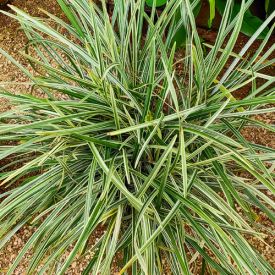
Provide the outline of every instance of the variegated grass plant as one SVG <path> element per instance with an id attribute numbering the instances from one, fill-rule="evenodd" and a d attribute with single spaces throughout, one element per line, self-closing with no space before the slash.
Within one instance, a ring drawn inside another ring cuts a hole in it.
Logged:
<path id="1" fill-rule="evenodd" d="M 154 6 L 150 14 L 144 10 L 144 0 L 115 1 L 113 15 L 108 14 L 105 2 L 98 6 L 87 0 L 57 0 L 67 18 L 63 20 L 45 12 L 49 20 L 34 18 L 15 7 L 9 16 L 19 21 L 29 40 L 23 55 L 37 71 L 33 75 L 4 51 L 0 52 L 21 69 L 31 80 L 34 88 L 45 92 L 46 99 L 26 94 L 16 95 L 2 90 L 1 97 L 8 99 L 15 107 L 0 115 L 0 159 L 9 163 L 1 167 L 1 186 L 10 188 L 1 194 L 0 215 L 0 247 L 4 246 L 15 233 L 27 223 L 35 225 L 37 229 L 20 252 L 7 274 L 11 274 L 29 249 L 33 254 L 26 272 L 30 274 L 64 274 L 74 259 L 88 252 L 95 254 L 83 274 L 110 274 L 113 261 L 117 256 L 121 274 L 191 274 L 196 264 L 202 262 L 203 270 L 215 270 L 220 274 L 272 274 L 272 268 L 247 241 L 245 236 L 253 234 L 261 240 L 263 235 L 251 228 L 255 218 L 254 205 L 274 221 L 273 211 L 274 203 L 266 194 L 266 189 L 274 193 L 274 150 L 245 140 L 240 131 L 245 127 L 258 127 L 273 131 L 271 126 L 255 120 L 250 116 L 274 111 L 274 78 L 261 70 L 275 62 L 270 57 L 275 45 L 262 52 L 272 33 L 272 27 L 256 52 L 246 56 L 249 47 L 274 18 L 274 11 L 239 53 L 232 53 L 237 40 L 245 11 L 253 1 L 243 1 L 238 16 L 232 19 L 230 15 L 233 1 L 228 1 L 215 44 L 206 50 L 197 32 L 192 11 L 199 0 L 170 0 L 158 17 Z M 171 43 L 174 34 L 182 24 L 186 27 L 186 46 L 179 49 Z M 243 100 L 234 98 L 233 93 L 247 85 L 251 88 Z M 105 229 L 95 242 L 89 242 L 99 226 Z M 73 244 L 69 257 L 63 260 L 64 252 Z M 174 21 L 177 9 L 181 10 L 181 20 Z"/>

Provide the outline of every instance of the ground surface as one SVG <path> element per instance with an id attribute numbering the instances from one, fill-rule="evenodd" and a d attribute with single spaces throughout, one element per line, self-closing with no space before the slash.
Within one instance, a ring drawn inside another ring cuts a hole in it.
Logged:
<path id="1" fill-rule="evenodd" d="M 26 40 L 22 32 L 17 28 L 19 27 L 17 23 L 4 15 L 0 15 L 0 47 L 8 52 L 14 57 L 25 65 L 28 66 L 18 52 L 25 44 Z M 14 260 L 16 256 L 33 232 L 34 230 L 27 225 L 15 235 L 0 254 L 0 275 L 5 274 L 8 267 Z M 275 268 L 275 239 L 271 232 L 275 232 L 275 225 L 263 214 L 257 210 L 259 217 L 259 225 L 263 225 L 262 232 L 266 234 L 266 244 L 260 242 L 256 239 L 250 238 L 251 243 L 257 248 L 263 256 L 267 258 Z M 27 92 L 32 92 L 28 84 L 19 86 L 8 84 L 10 81 L 24 82 L 28 81 L 24 75 L 8 61 L 4 57 L 0 55 L 0 80 L 1 84 L 16 93 Z M 55 0 L 12 0 L 12 4 L 36 16 L 42 14 L 39 8 L 44 9 L 55 14 L 60 14 L 60 10 Z M 256 143 L 269 146 L 275 148 L 275 135 L 269 132 L 256 129 L 247 129 L 242 133 L 246 138 Z M 79 275 L 92 255 L 87 255 L 73 263 L 67 274 Z M 213 42 L 216 36 L 215 32 L 200 30 L 200 34 L 206 42 Z M 266 114 L 255 118 L 275 125 L 275 114 Z M 26 267 L 31 254 L 27 257 L 19 267 L 14 274 L 26 274 Z M 243 46 L 248 38 L 241 37 L 237 46 L 236 51 Z M 0 112 L 7 108 L 7 102 L 0 101 Z M 237 95 L 241 97 L 247 91 L 243 90 Z M 270 74 L 274 71 L 274 67 L 268 68 Z M 257 47 L 256 43 L 251 50 L 252 53 Z M 273 37 L 269 44 L 272 45 L 275 41 Z M 101 231 L 99 235 L 103 232 Z"/>

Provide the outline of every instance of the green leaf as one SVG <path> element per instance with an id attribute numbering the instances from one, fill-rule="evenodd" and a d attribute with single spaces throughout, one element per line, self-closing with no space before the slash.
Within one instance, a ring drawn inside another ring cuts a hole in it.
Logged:
<path id="1" fill-rule="evenodd" d="M 265 0 L 265 6 L 266 16 L 269 16 L 275 9 L 275 1 L 273 0 Z"/>
<path id="2" fill-rule="evenodd" d="M 155 6 L 158 7 L 162 6 L 166 4 L 168 0 L 146 0 L 146 4 L 151 7 L 154 5 L 155 2 Z"/>
<path id="3" fill-rule="evenodd" d="M 170 44 L 171 48 L 176 42 L 176 47 L 179 48 L 185 45 L 186 40 L 187 36 L 186 28 L 182 23 L 179 27 L 176 32 L 173 36 Z M 181 19 L 181 13 L 180 9 L 178 9 L 175 15 L 175 21 L 173 26 L 170 31 L 173 31 L 173 28 L 177 26 L 177 25 Z M 200 0 L 193 10 L 194 17 L 198 17 L 197 16 L 199 13 L 202 5 Z"/>
<path id="4" fill-rule="evenodd" d="M 262 24 L 264 22 L 258 17 L 253 15 L 250 10 L 247 10 L 244 15 L 241 31 L 244 34 L 248 36 L 252 36 Z M 225 9 L 226 1 L 224 0 L 216 0 L 216 7 L 221 16 L 222 15 L 223 15 Z M 233 18 L 238 15 L 238 13 L 241 7 L 241 5 L 237 3 L 235 3 L 232 10 L 231 18 Z M 258 39 L 264 39 L 267 34 L 269 29 L 266 27 L 261 33 L 258 37 Z"/>
<path id="5" fill-rule="evenodd" d="M 187 35 L 185 26 L 182 23 L 179 28 L 177 30 L 171 41 L 171 45 L 172 47 L 175 42 L 177 48 L 184 46 L 185 40 L 186 42 L 186 37 Z M 175 20 L 174 27 L 176 26 L 181 19 L 181 12 L 182 11 L 178 10 L 175 16 Z M 172 27 L 172 29 L 171 32 L 173 29 Z"/>
<path id="6" fill-rule="evenodd" d="M 84 37 L 85 35 L 83 31 L 83 27 L 80 24 L 78 19 L 72 11 L 64 1 L 65 0 L 58 0 L 58 2 L 63 11 L 67 17 L 70 21 L 72 25 L 78 32 L 81 37 Z"/>
<path id="7" fill-rule="evenodd" d="M 208 27 L 211 28 L 213 19 L 215 18 L 215 0 L 208 0 L 209 4 L 210 15 L 209 16 L 208 23 Z"/>

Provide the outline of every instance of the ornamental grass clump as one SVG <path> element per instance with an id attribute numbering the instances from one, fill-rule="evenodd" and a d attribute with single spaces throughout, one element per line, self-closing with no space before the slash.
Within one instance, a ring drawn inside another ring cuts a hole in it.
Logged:
<path id="1" fill-rule="evenodd" d="M 29 41 L 22 53 L 36 72 L 31 73 L 4 51 L 0 52 L 28 76 L 34 88 L 44 92 L 44 98 L 28 94 L 14 94 L 2 90 L 1 97 L 10 100 L 14 108 L 0 115 L 0 157 L 6 164 L 1 167 L 1 187 L 9 187 L 0 197 L 0 247 L 4 246 L 15 233 L 27 223 L 37 228 L 6 273 L 11 275 L 28 250 L 33 252 L 26 274 L 64 274 L 74 259 L 88 252 L 95 254 L 83 274 L 111 274 L 111 266 L 117 256 L 120 274 L 191 274 L 195 264 L 202 261 L 203 269 L 215 270 L 220 274 L 269 274 L 274 270 L 246 240 L 245 236 L 253 234 L 261 240 L 264 236 L 252 228 L 256 215 L 253 211 L 255 205 L 274 221 L 272 200 L 266 195 L 266 191 L 274 192 L 274 149 L 249 142 L 242 137 L 241 130 L 245 127 L 260 127 L 274 132 L 271 126 L 255 120 L 250 116 L 274 111 L 274 77 L 266 74 L 261 70 L 275 62 L 270 57 L 274 47 L 262 52 L 273 31 L 273 25 L 255 54 L 246 55 L 250 46 L 274 19 L 274 11 L 237 54 L 232 52 L 242 25 L 243 15 L 253 1 L 242 1 L 241 9 L 235 18 L 231 17 L 232 0 L 227 2 L 215 44 L 206 49 L 198 35 L 192 11 L 200 1 L 171 0 L 157 17 L 155 6 L 149 13 L 143 0 L 116 1 L 111 16 L 103 0 L 99 7 L 88 0 L 58 0 L 66 18 L 62 20 L 46 12 L 47 20 L 32 17 L 13 6 L 9 16 L 19 21 Z M 183 24 L 186 29 L 185 46 L 178 49 L 172 37 Z M 250 90 L 242 100 L 234 97 L 234 92 L 250 84 Z M 99 227 L 104 228 L 104 234 L 97 237 L 95 242 L 89 241 Z M 181 19 L 175 21 L 175 14 L 180 9 Z M 65 261 L 64 252 L 73 247 Z"/>

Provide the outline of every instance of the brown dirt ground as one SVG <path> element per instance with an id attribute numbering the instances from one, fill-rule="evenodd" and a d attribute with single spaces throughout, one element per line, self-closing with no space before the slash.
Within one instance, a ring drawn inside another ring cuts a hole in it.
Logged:
<path id="1" fill-rule="evenodd" d="M 0 47 L 5 50 L 29 69 L 31 68 L 18 52 L 26 44 L 26 39 L 22 32 L 18 29 L 18 24 L 13 20 L 1 14 L 0 15 Z M 18 253 L 31 235 L 36 229 L 26 226 L 14 235 L 6 247 L 0 253 L 0 275 L 5 274 L 8 267 L 13 261 Z M 249 240 L 271 264 L 275 267 L 275 240 L 273 232 L 275 232 L 275 226 L 266 216 L 256 209 L 256 211 L 259 216 L 259 221 L 262 226 L 261 231 L 266 234 L 265 243 L 260 242 L 255 238 L 249 238 Z M 13 81 L 22 82 L 28 82 L 27 78 L 14 66 L 2 56 L 0 54 L 0 85 L 7 88 L 15 93 L 27 93 L 31 92 L 29 84 L 21 85 L 16 85 L 9 83 Z M 13 0 L 11 3 L 35 16 L 43 16 L 43 14 L 39 9 L 44 9 L 54 14 L 61 14 L 56 0 Z M 250 141 L 275 148 L 275 135 L 267 131 L 263 131 L 259 129 L 244 129 L 243 134 Z M 75 275 L 80 274 L 89 261 L 92 255 L 86 255 L 74 262 L 66 274 L 71 274 Z M 216 33 L 212 31 L 208 31 L 200 28 L 199 33 L 206 42 L 210 43 L 215 41 Z M 14 273 L 20 275 L 26 274 L 26 268 L 31 254 L 30 252 Z M 275 125 L 275 114 L 266 114 L 257 116 L 254 118 Z M 242 47 L 247 40 L 246 36 L 241 36 L 236 47 L 236 51 Z M 0 101 L 0 112 L 8 108 L 8 102 Z M 267 68 L 269 74 L 275 74 L 274 67 Z M 258 47 L 256 42 L 250 50 L 252 53 Z M 248 90 L 243 90 L 237 96 L 242 97 Z M 275 36 L 270 40 L 269 47 L 275 42 Z M 103 230 L 100 230 L 97 235 L 102 235 Z M 113 274 L 117 274 L 115 268 Z M 65 256 L 70 252 L 68 251 Z"/>

